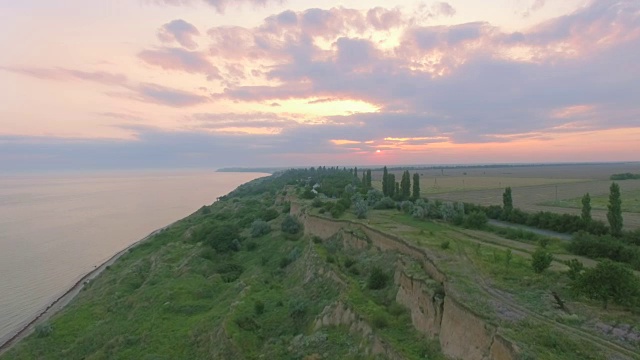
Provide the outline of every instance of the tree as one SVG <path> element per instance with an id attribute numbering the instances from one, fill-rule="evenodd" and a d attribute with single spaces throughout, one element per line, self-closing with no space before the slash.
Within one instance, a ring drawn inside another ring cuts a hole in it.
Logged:
<path id="1" fill-rule="evenodd" d="M 410 198 L 411 194 L 411 176 L 408 170 L 405 170 L 403 173 L 400 185 L 401 193 L 402 200 L 407 200 Z"/>
<path id="2" fill-rule="evenodd" d="M 504 192 L 503 195 L 503 209 L 505 214 L 508 215 L 512 212 L 513 208 L 512 192 L 511 187 L 506 187 Z"/>
<path id="3" fill-rule="evenodd" d="M 368 205 L 366 201 L 362 200 L 359 200 L 355 202 L 354 207 L 354 211 L 358 219 L 365 219 L 367 216 L 368 209 Z"/>
<path id="4" fill-rule="evenodd" d="M 267 234 L 271 231 L 271 227 L 270 226 L 266 221 L 262 220 L 257 220 L 252 223 L 250 233 L 251 231 L 251 236 L 255 238 Z"/>
<path id="5" fill-rule="evenodd" d="M 389 176 L 388 171 L 386 166 L 384 166 L 383 171 L 382 185 L 382 189 L 384 196 L 389 196 L 389 184 L 388 186 L 389 180 Z"/>
<path id="6" fill-rule="evenodd" d="M 387 191 L 386 196 L 393 197 L 395 193 L 395 175 L 393 174 L 388 174 L 387 177 Z"/>
<path id="7" fill-rule="evenodd" d="M 301 230 L 302 226 L 300 223 L 297 219 L 297 218 L 291 215 L 287 215 L 283 221 L 281 225 L 281 228 L 283 232 L 294 235 L 295 234 L 296 234 Z"/>
<path id="8" fill-rule="evenodd" d="M 545 248 L 539 247 L 532 255 L 532 266 L 533 270 L 537 273 L 541 273 L 545 271 L 551 264 L 553 260 L 553 256 Z"/>
<path id="9" fill-rule="evenodd" d="M 401 195 L 400 184 L 399 182 L 395 182 L 395 188 L 393 193 L 397 198 L 401 198 L 402 194 Z"/>
<path id="10" fill-rule="evenodd" d="M 366 185 L 367 189 L 370 189 L 372 186 L 372 174 L 370 169 L 367 169 L 366 176 Z"/>
<path id="11" fill-rule="evenodd" d="M 418 173 L 414 173 L 413 176 L 413 190 L 412 197 L 415 201 L 416 200 L 420 198 L 420 177 Z"/>
<path id="12" fill-rule="evenodd" d="M 602 301 L 604 309 L 606 309 L 610 301 L 623 305 L 633 305 L 633 301 L 637 302 L 640 295 L 640 282 L 628 267 L 620 263 L 606 259 L 598 263 L 595 268 L 588 269 L 582 274 L 577 277 L 574 283 L 574 288 L 579 292 L 592 299 Z"/>
<path id="13" fill-rule="evenodd" d="M 610 230 L 612 235 L 617 237 L 621 235 L 622 233 L 623 222 L 621 206 L 621 198 L 619 185 L 614 182 L 611 184 L 610 191 L 607 218 L 610 226 Z"/>
<path id="14" fill-rule="evenodd" d="M 471 228 L 474 229 L 479 229 L 484 228 L 488 221 L 487 217 L 484 211 L 480 211 L 476 210 L 477 211 L 472 211 L 466 218 L 464 223 L 465 227 Z"/>
<path id="15" fill-rule="evenodd" d="M 585 224 L 590 224 L 592 219 L 591 214 L 591 206 L 590 202 L 591 200 L 590 195 L 591 194 L 587 193 L 581 198 L 582 206 L 581 218 Z"/>

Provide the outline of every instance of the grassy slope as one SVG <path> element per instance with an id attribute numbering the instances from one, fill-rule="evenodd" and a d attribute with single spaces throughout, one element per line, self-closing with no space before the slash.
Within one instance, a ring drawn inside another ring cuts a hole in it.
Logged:
<path id="1" fill-rule="evenodd" d="M 250 192 L 217 203 L 181 221 L 147 242 L 133 249 L 86 287 L 74 301 L 50 321 L 53 331 L 49 334 L 37 331 L 4 355 L 1 359 L 201 359 L 205 358 L 236 359 L 299 359 L 311 354 L 322 354 L 323 358 L 362 359 L 366 347 L 360 334 L 350 332 L 343 326 L 325 328 L 313 332 L 313 321 L 324 307 L 340 299 L 351 306 L 366 319 L 376 322 L 381 337 L 390 344 L 398 346 L 405 357 L 418 359 L 426 354 L 435 359 L 440 358 L 437 344 L 423 339 L 413 330 L 408 314 L 393 301 L 396 291 L 390 283 L 384 290 L 370 292 L 364 285 L 368 273 L 374 265 L 384 266 L 390 255 L 366 254 L 353 255 L 357 262 L 349 273 L 342 265 L 343 255 L 329 255 L 336 248 L 312 243 L 308 238 L 285 236 L 279 231 L 283 215 L 269 222 L 273 232 L 258 238 L 250 238 L 247 224 L 263 209 L 272 205 L 275 199 L 272 194 L 254 195 Z M 242 250 L 226 254 L 214 252 L 208 245 L 196 241 L 208 224 L 221 221 L 244 224 Z M 341 289 L 331 277 L 318 275 L 329 270 L 335 272 L 348 285 Z M 242 273 L 236 279 L 224 264 L 240 265 Z M 287 211 L 284 206 L 275 206 L 279 212 Z M 291 264 L 283 265 L 284 258 L 292 260 Z"/>

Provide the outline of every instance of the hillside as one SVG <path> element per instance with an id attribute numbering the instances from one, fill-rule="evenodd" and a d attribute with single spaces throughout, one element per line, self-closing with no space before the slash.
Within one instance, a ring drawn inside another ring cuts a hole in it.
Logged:
<path id="1" fill-rule="evenodd" d="M 86 286 L 72 303 L 46 323 L 39 324 L 33 334 L 4 354 L 1 359 L 359 359 L 378 358 L 401 359 L 639 359 L 640 331 L 633 325 L 640 323 L 637 304 L 611 305 L 608 309 L 571 291 L 566 265 L 556 260 L 547 271 L 539 275 L 531 269 L 530 258 L 536 247 L 535 242 L 517 241 L 489 232 L 462 228 L 442 221 L 418 220 L 393 205 L 391 209 L 371 209 L 379 206 L 365 206 L 365 216 L 355 216 L 362 200 L 352 201 L 347 195 L 359 186 L 350 173 L 339 170 L 310 173 L 306 170 L 294 170 L 246 183 L 217 202 L 172 225 L 131 250 Z M 548 248 L 562 256 L 558 240 L 552 240 Z M 551 292 L 563 299 L 564 307 L 560 309 Z M 317 182 L 321 196 L 317 197 L 310 190 Z M 587 267 L 597 264 L 582 258 Z"/>

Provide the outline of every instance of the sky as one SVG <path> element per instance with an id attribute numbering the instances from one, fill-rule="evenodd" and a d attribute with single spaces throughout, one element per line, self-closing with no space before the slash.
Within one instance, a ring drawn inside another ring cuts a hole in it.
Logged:
<path id="1" fill-rule="evenodd" d="M 442 164 L 640 161 L 640 0 L 507 0 L 391 1 L 325 0 L 318 2 L 295 0 L 20 0 L 0 0 L 0 131 L 0 169 L 23 171 L 66 169 L 171 168 L 181 167 Z"/>

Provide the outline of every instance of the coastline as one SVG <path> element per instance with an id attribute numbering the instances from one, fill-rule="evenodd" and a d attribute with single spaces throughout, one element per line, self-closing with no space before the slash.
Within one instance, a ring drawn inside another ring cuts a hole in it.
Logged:
<path id="1" fill-rule="evenodd" d="M 108 259 L 100 265 L 83 276 L 65 292 L 53 301 L 17 332 L 2 344 L 0 344 L 0 356 L 9 350 L 21 340 L 34 332 L 36 326 L 46 321 L 65 307 L 77 296 L 84 287 L 87 282 L 94 279 L 102 273 L 107 267 L 111 265 L 127 252 L 133 248 L 149 240 L 156 235 L 175 224 L 176 221 L 153 231 L 143 238 L 131 244 Z"/>

